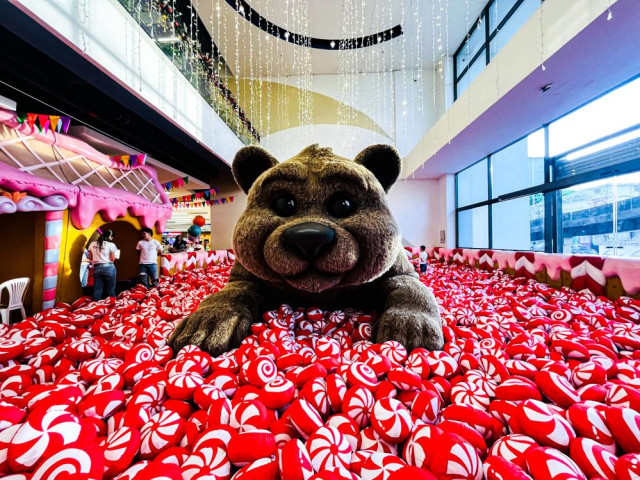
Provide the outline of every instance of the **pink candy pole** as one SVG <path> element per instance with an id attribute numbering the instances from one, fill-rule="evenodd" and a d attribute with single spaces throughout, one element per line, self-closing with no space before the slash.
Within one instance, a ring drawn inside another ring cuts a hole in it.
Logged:
<path id="1" fill-rule="evenodd" d="M 62 229 L 62 223 L 63 211 L 54 211 L 45 213 L 44 273 L 43 276 L 43 310 L 51 308 L 55 305 L 56 294 L 58 275 L 58 269 L 60 250 L 59 252 Z"/>

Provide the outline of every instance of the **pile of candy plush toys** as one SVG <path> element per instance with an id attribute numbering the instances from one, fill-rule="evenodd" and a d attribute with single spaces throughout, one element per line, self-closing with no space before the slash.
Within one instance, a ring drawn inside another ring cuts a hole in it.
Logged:
<path id="1" fill-rule="evenodd" d="M 276 311 L 267 311 L 239 348 L 214 358 L 192 345 L 174 353 L 166 341 L 177 324 L 197 307 L 200 300 L 224 287 L 231 267 L 220 266 L 163 277 L 156 288 L 138 287 L 98 303 L 83 297 L 71 305 L 61 304 L 15 325 L 0 325 L 0 475 L 9 480 L 71 479 L 264 480 L 383 480 L 638 479 L 640 475 L 640 301 L 625 296 L 613 301 L 588 293 L 554 289 L 531 280 L 455 265 L 432 263 L 422 281 L 432 289 L 440 305 L 446 342 L 443 351 L 416 350 L 409 353 L 398 342 L 372 343 L 370 339 L 375 312 L 321 310 L 283 305 Z"/>

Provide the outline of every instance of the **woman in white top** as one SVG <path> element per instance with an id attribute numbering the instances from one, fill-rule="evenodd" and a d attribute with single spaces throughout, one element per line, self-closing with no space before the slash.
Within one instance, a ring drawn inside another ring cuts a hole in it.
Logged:
<path id="1" fill-rule="evenodd" d="M 97 241 L 92 242 L 89 247 L 89 257 L 93 267 L 94 289 L 93 297 L 95 301 L 106 297 L 115 296 L 116 274 L 116 270 L 113 262 L 116 258 L 116 247 L 113 241 L 114 233 L 110 230 L 105 230 L 100 236 Z"/>

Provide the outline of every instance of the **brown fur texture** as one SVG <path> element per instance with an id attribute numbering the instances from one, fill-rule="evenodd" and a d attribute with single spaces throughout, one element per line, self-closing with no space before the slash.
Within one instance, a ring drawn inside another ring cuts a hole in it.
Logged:
<path id="1" fill-rule="evenodd" d="M 280 163 L 261 147 L 252 146 L 241 149 L 232 163 L 235 180 L 248 195 L 247 207 L 237 223 L 233 237 L 236 260 L 228 285 L 202 302 L 194 313 L 178 325 L 170 340 L 172 347 L 179 349 L 188 344 L 197 345 L 213 354 L 219 354 L 238 345 L 248 334 L 251 323 L 258 320 L 261 313 L 285 303 L 297 306 L 314 306 L 330 309 L 351 307 L 382 312 L 373 328 L 374 341 L 398 340 L 409 350 L 419 347 L 438 349 L 444 345 L 441 322 L 434 296 L 419 280 L 402 247 L 400 233 L 386 202 L 386 193 L 399 176 L 402 161 L 394 148 L 386 145 L 369 146 L 352 161 L 335 155 L 331 149 L 312 145 L 290 160 Z M 310 256 L 291 246 L 286 232 L 305 225 L 332 231 L 331 240 Z M 344 217 L 332 215 L 332 201 L 347 197 L 356 210 Z M 296 203 L 293 213 L 284 215 L 273 205 L 284 196 Z"/>

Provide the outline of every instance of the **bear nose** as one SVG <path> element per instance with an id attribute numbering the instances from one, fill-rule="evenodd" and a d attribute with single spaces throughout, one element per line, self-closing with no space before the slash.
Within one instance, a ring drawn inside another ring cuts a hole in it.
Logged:
<path id="1" fill-rule="evenodd" d="M 301 254 L 305 258 L 310 259 L 316 256 L 323 246 L 331 244 L 334 240 L 335 236 L 335 231 L 326 225 L 314 222 L 307 222 L 292 226 L 285 230 L 284 235 L 284 242 L 286 247 Z"/>

